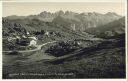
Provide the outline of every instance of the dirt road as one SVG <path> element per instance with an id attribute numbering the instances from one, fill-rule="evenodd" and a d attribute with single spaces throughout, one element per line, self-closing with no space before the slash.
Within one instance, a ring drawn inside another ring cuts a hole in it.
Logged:
<path id="1" fill-rule="evenodd" d="M 48 44 L 56 42 L 57 41 L 51 41 L 53 42 L 48 42 L 41 45 L 37 45 L 36 48 L 37 49 L 29 50 L 21 50 L 23 51 L 17 50 L 17 51 L 21 53 L 28 52 L 32 52 L 40 50 L 42 46 L 44 46 Z M 14 51 L 1 51 L 7 53 L 13 52 Z"/>

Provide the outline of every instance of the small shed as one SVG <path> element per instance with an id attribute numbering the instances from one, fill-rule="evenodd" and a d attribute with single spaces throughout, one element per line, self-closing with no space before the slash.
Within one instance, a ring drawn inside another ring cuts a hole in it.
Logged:
<path id="1" fill-rule="evenodd" d="M 19 39 L 17 43 L 22 46 L 36 46 L 37 42 L 37 41 L 36 37 L 26 37 L 28 38 L 23 38 Z"/>
<path id="2" fill-rule="evenodd" d="M 29 37 L 30 42 L 29 45 L 30 46 L 36 46 L 37 45 L 37 41 L 36 37 Z"/>

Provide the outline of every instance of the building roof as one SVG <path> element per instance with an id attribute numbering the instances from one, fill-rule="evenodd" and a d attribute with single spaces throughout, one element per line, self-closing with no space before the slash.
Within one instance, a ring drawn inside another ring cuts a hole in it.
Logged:
<path id="1" fill-rule="evenodd" d="M 35 37 L 27 37 L 32 40 L 37 40 L 37 38 Z"/>

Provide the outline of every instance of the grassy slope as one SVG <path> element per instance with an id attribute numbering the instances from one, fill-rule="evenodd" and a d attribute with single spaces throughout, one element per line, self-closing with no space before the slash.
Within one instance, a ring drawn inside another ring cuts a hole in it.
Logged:
<path id="1" fill-rule="evenodd" d="M 108 48 L 93 50 L 89 52 L 83 52 L 83 54 L 78 56 L 72 57 L 67 59 L 62 63 L 58 64 L 52 63 L 45 63 L 43 60 L 39 62 L 31 64 L 31 65 L 22 65 L 7 66 L 3 68 L 4 76 L 5 77 L 7 77 L 8 73 L 40 73 L 49 74 L 53 73 L 53 75 L 35 76 L 20 76 L 8 77 L 11 78 L 125 78 L 125 48 L 123 47 L 106 47 Z M 71 73 L 74 75 L 54 75 L 54 73 Z"/>

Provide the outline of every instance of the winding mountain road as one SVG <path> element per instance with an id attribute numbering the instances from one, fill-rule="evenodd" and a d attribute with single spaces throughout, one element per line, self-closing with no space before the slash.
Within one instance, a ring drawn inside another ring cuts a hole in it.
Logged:
<path id="1" fill-rule="evenodd" d="M 46 54 L 38 53 L 39 49 L 40 51 L 42 47 L 48 44 L 50 44 L 55 42 L 57 41 L 51 41 L 53 42 L 48 42 L 41 45 L 37 45 L 37 48 L 32 50 L 31 50 L 17 51 L 23 54 L 19 56 L 20 55 L 11 55 L 11 57 L 10 59 L 10 55 L 4 54 L 2 55 L 3 59 L 3 65 L 5 66 L 12 65 L 16 63 L 20 63 L 27 64 L 31 63 L 44 59 L 52 59 L 55 57 L 51 56 L 50 56 Z M 37 54 L 33 54 L 26 56 L 22 55 L 27 53 L 28 55 L 30 51 L 30 53 L 34 52 L 37 52 Z M 14 51 L 2 51 L 5 53 L 9 53 Z M 23 59 L 25 58 L 26 58 L 28 59 Z M 21 57 L 22 59 L 20 59 Z"/>
<path id="2" fill-rule="evenodd" d="M 56 42 L 57 41 L 51 41 L 53 42 L 48 42 L 41 45 L 37 45 L 36 48 L 37 49 L 29 50 L 21 50 L 23 51 L 15 50 L 21 53 L 27 52 L 31 52 L 40 50 L 42 46 L 44 46 L 48 44 Z M 4 51 L 2 52 L 9 53 L 14 51 Z"/>

